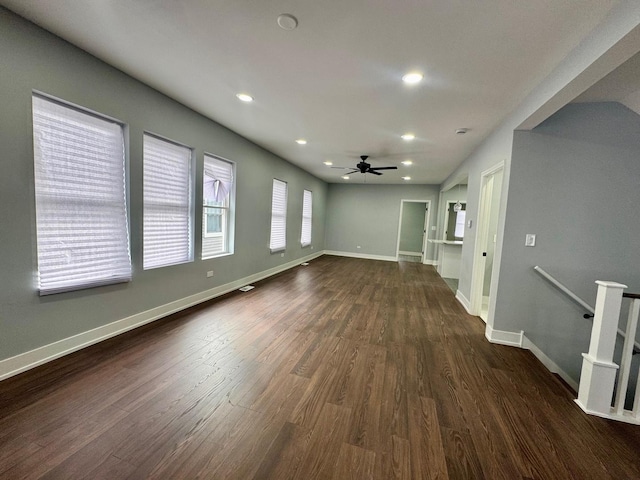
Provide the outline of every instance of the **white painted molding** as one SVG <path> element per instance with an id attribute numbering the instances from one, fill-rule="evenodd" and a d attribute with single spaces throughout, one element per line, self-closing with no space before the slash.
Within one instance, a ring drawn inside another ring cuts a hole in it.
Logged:
<path id="1" fill-rule="evenodd" d="M 459 291 L 461 290 L 457 290 L 456 293 L 455 297 L 458 301 L 461 304 L 468 314 L 472 315 L 471 311 L 470 310 L 470 303 L 468 299 Z"/>
<path id="2" fill-rule="evenodd" d="M 609 413 L 605 413 L 589 409 L 581 403 L 579 399 L 576 399 L 575 402 L 585 413 L 603 418 L 608 419 L 614 420 L 636 425 L 640 425 L 640 417 L 634 417 L 632 413 L 626 410 L 621 414 L 616 414 L 613 407 L 611 409 Z"/>
<path id="3" fill-rule="evenodd" d="M 425 259 L 423 262 L 424 265 L 437 265 L 437 261 L 432 259 Z"/>
<path id="4" fill-rule="evenodd" d="M 422 252 L 403 251 L 398 251 L 399 256 L 400 255 L 417 256 L 422 257 Z"/>
<path id="5" fill-rule="evenodd" d="M 563 370 L 541 350 L 525 335 L 523 338 L 522 348 L 530 350 L 534 355 L 549 371 L 558 375 L 577 393 L 578 391 L 579 384 Z"/>
<path id="6" fill-rule="evenodd" d="M 496 330 L 491 327 L 488 323 L 485 330 L 485 336 L 489 341 L 491 343 L 510 346 L 516 347 L 523 348 L 524 331 L 515 332 Z"/>
<path id="7" fill-rule="evenodd" d="M 93 329 L 0 361 L 0 381 L 102 341 L 198 304 L 225 294 L 235 290 L 242 286 L 259 281 L 314 259 L 324 254 L 324 251 L 319 251 L 312 254 L 278 266 L 196 294 L 153 308 Z"/>
<path id="8" fill-rule="evenodd" d="M 327 250 L 323 252 L 327 255 L 347 257 L 356 258 L 388 261 L 397 262 L 397 258 L 394 256 L 387 256 L 368 254 L 364 254 L 349 252 L 331 251 Z"/>

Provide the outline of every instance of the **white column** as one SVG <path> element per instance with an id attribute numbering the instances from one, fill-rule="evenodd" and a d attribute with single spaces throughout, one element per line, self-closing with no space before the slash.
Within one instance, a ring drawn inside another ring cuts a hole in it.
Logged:
<path id="1" fill-rule="evenodd" d="M 580 407 L 588 413 L 606 415 L 611 414 L 611 404 L 618 365 L 613 362 L 613 358 L 623 292 L 627 286 L 614 282 L 596 281 L 598 288 L 589 352 L 583 355 L 583 363 L 577 402 Z"/>

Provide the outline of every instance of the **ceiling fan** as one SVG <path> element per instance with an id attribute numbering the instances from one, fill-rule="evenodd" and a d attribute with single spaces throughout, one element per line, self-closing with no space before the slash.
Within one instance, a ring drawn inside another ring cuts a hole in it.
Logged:
<path id="1" fill-rule="evenodd" d="M 348 172 L 344 175 L 348 175 L 359 172 L 364 174 L 365 173 L 370 173 L 376 175 L 383 175 L 377 170 L 394 170 L 398 168 L 396 166 L 376 167 L 372 167 L 366 160 L 370 157 L 367 155 L 361 155 L 360 158 L 361 160 L 355 167 L 351 172 Z M 332 167 L 335 168 L 350 168 L 348 167 Z"/>

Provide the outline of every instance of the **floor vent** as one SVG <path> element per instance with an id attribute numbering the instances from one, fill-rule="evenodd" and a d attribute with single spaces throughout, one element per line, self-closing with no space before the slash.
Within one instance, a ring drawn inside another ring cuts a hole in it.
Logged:
<path id="1" fill-rule="evenodd" d="M 310 264 L 308 262 L 304 262 L 300 264 L 303 266 L 307 266 Z"/>
<path id="2" fill-rule="evenodd" d="M 249 291 L 255 288 L 253 285 L 247 285 L 240 288 L 239 289 L 240 291 L 245 292 Z"/>

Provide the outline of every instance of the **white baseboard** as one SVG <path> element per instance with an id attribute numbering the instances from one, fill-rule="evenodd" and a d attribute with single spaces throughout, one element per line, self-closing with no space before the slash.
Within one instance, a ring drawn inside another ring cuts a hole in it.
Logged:
<path id="1" fill-rule="evenodd" d="M 518 332 L 514 332 L 497 330 L 493 329 L 488 323 L 485 330 L 485 336 L 489 341 L 491 343 L 516 347 L 523 348 L 523 344 L 524 332 L 522 331 Z"/>
<path id="2" fill-rule="evenodd" d="M 558 375 L 576 392 L 578 391 L 579 384 L 564 371 L 552 360 L 529 339 L 525 335 L 523 338 L 522 348 L 530 350 L 549 371 Z"/>
<path id="3" fill-rule="evenodd" d="M 278 266 L 211 289 L 133 315 L 96 328 L 0 361 L 0 381 L 84 348 L 169 315 L 230 292 L 250 283 L 256 282 L 282 272 L 323 255 L 325 251 L 319 251 L 312 254 Z"/>
<path id="4" fill-rule="evenodd" d="M 624 410 L 622 414 L 617 414 L 612 406 L 610 413 L 606 413 L 590 410 L 577 399 L 576 398 L 575 402 L 585 413 L 603 418 L 608 419 L 619 421 L 635 425 L 640 425 L 640 418 L 634 417 L 631 411 Z"/>
<path id="5" fill-rule="evenodd" d="M 550 372 L 558 375 L 577 393 L 579 384 L 563 370 L 541 350 L 525 335 L 523 331 L 517 332 L 513 332 L 496 330 L 487 324 L 485 332 L 486 338 L 492 343 L 516 347 L 524 349 L 530 350 L 533 354 Z"/>
<path id="6" fill-rule="evenodd" d="M 326 250 L 324 253 L 328 255 L 347 257 L 356 258 L 388 261 L 397 262 L 398 259 L 394 256 L 387 256 L 367 254 L 348 252 L 332 251 Z"/>
<path id="7" fill-rule="evenodd" d="M 431 259 L 425 259 L 423 262 L 424 265 L 435 265 L 438 263 L 435 260 Z"/>
<path id="8" fill-rule="evenodd" d="M 422 257 L 422 252 L 403 251 L 398 251 L 398 255 L 417 256 Z"/>
<path id="9" fill-rule="evenodd" d="M 471 308 L 470 301 L 459 291 L 461 290 L 457 290 L 455 296 L 459 303 L 461 304 L 468 314 L 473 315 L 470 310 Z"/>

